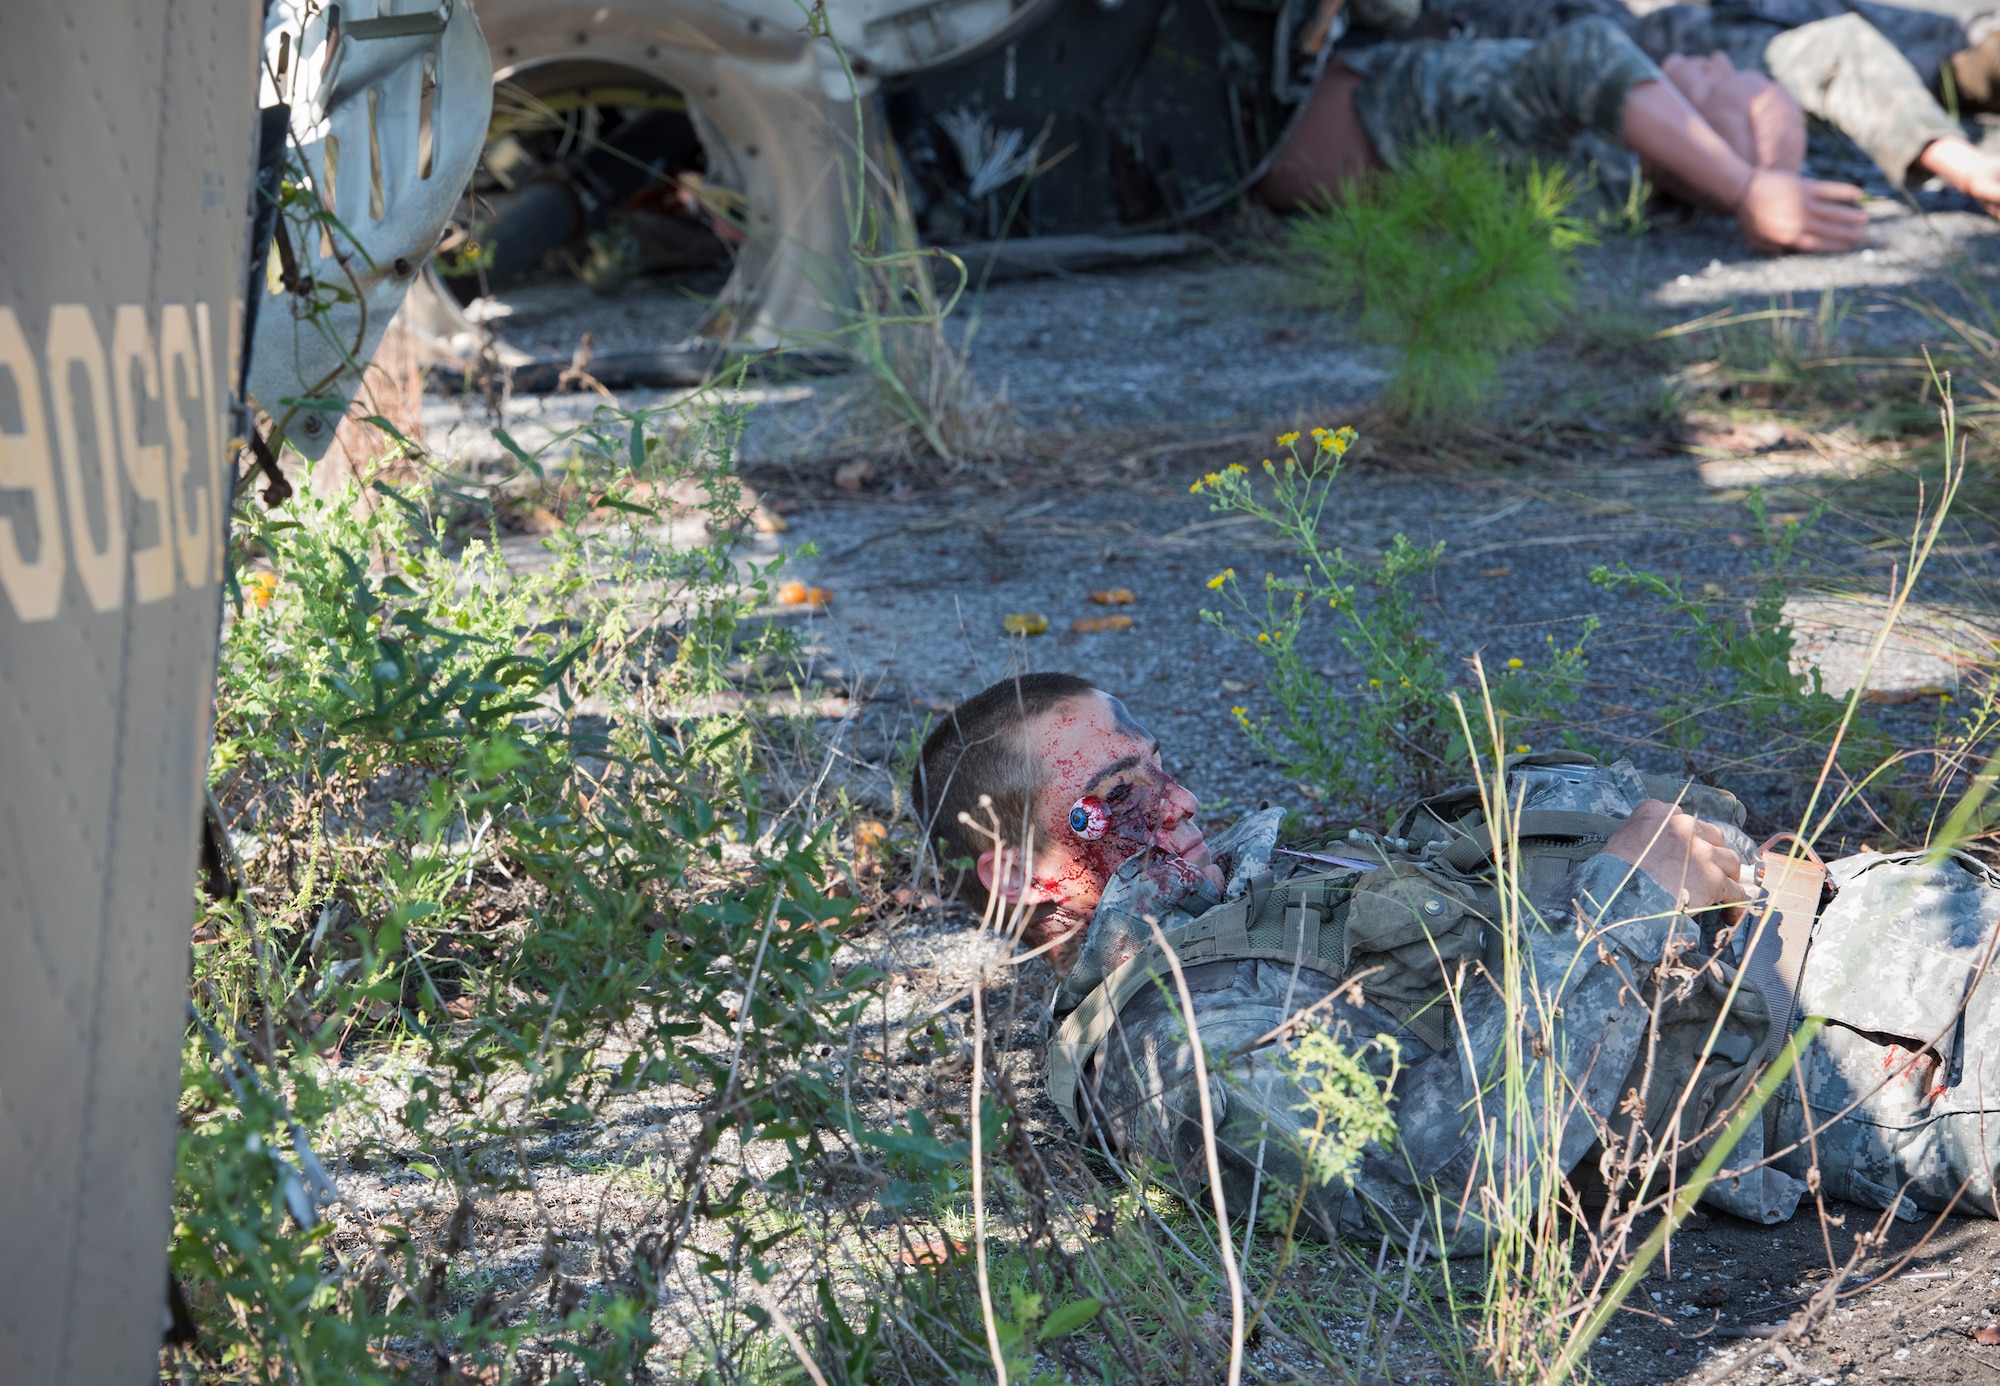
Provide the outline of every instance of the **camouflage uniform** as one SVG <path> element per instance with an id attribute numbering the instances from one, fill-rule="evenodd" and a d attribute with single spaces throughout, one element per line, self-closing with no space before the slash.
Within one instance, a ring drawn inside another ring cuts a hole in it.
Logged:
<path id="1" fill-rule="evenodd" d="M 1429 6 L 1428 22 L 1489 40 L 1533 38 L 1557 32 L 1557 23 L 1583 9 L 1624 25 L 1641 49 L 1659 61 L 1674 53 L 1700 56 L 1722 50 L 1740 70 L 1763 70 L 1792 95 L 1804 111 L 1849 135 L 1896 187 L 1906 184 L 1916 157 L 1935 139 L 1964 133 L 1939 102 L 1940 72 L 1952 55 L 1970 46 L 1993 28 L 2000 9 L 1992 0 L 1933 0 L 1907 5 L 1854 0 L 1721 0 L 1713 5 L 1673 5 L 1636 18 L 1615 0 L 1449 0 Z"/>
<path id="2" fill-rule="evenodd" d="M 1341 62 L 1366 79 L 1354 96 L 1357 115 L 1384 163 L 1396 169 L 1422 140 L 1442 136 L 1466 142 L 1491 135 L 1503 161 L 1563 165 L 1594 172 L 1606 200 L 1621 205 L 1634 175 L 1633 158 L 1622 142 L 1622 112 L 1626 93 L 1634 84 L 1664 79 L 1658 68 L 1615 22 L 1588 17 L 1564 25 L 1542 39 L 1418 39 L 1340 52 Z"/>
<path id="3" fill-rule="evenodd" d="M 1818 1163 L 1829 1193 L 1867 1206 L 1887 1207 L 1906 1180 L 1916 1207 L 1941 1208 L 1969 1177 L 1968 1208 L 1994 1214 L 1992 1172 L 2000 1155 L 2000 1001 L 1973 984 L 2000 917 L 2000 889 L 1976 862 L 1862 854 L 1834 866 L 1839 893 L 1822 914 L 1801 985 L 1799 1011 L 1832 1021 L 1737 1148 L 1706 1201 L 1758 1222 L 1780 1222 L 1795 1212 L 1812 1152 L 1803 1147 L 1757 1169 L 1765 1154 L 1802 1141 L 1807 1103 L 1819 1122 Z M 1378 1035 L 1394 1036 L 1401 1058 L 1392 1101 L 1399 1132 L 1391 1149 L 1369 1147 L 1354 1178 L 1310 1191 L 1304 1215 L 1326 1235 L 1389 1232 L 1405 1244 L 1420 1236 L 1450 1251 L 1477 1251 L 1484 1232 L 1477 1199 L 1462 1194 L 1489 1184 L 1479 1127 L 1504 1119 L 1495 1066 L 1506 1042 L 1507 1007 L 1491 984 L 1466 985 L 1459 1018 L 1436 1048 L 1365 997 L 1341 994 L 1332 977 L 1295 964 L 1240 960 L 1186 968 L 1206 1056 L 1229 1206 L 1248 1208 L 1254 1187 L 1283 1198 L 1300 1183 L 1299 1150 L 1312 1121 L 1269 1036 L 1286 1018 L 1311 1005 L 1379 1076 L 1390 1068 Z M 1761 1073 L 1769 1022 L 1761 993 L 1743 986 L 1723 1014 L 1740 959 L 1726 953 L 1701 971 L 1701 932 L 1659 885 L 1618 858 L 1596 855 L 1535 904 L 1550 928 L 1527 928 L 1519 980 L 1545 994 L 1558 1022 L 1528 1043 L 1534 1057 L 1525 1090 L 1539 1129 L 1560 1118 L 1560 1164 L 1568 1173 L 1635 1119 L 1625 1097 L 1650 1070 L 1653 1100 L 1639 1116 L 1656 1142 L 1672 1134 L 1685 1142 L 1684 1167 L 1706 1151 L 1707 1128 Z M 1084 1071 L 1077 1098 L 1092 1140 L 1198 1194 L 1206 1179 L 1189 1048 L 1178 1003 L 1163 987 L 1133 998 Z M 1164 929 L 1189 922 L 1271 860 L 1279 810 L 1248 817 L 1211 843 L 1230 885 L 1193 888 L 1178 899 L 1136 868 L 1114 878 L 1054 1002 L 1061 1016 L 1147 941 L 1153 919 Z M 1514 772 L 1523 807 L 1626 815 L 1648 794 L 1630 765 Z M 1648 1051 L 1650 976 L 1664 957 L 1685 979 L 1663 1004 L 1660 1043 Z M 1725 1021 L 1707 1062 L 1697 1060 L 1718 1015 Z M 1751 850 L 1736 823 L 1723 820 L 1734 847 Z M 1910 1063 L 1928 1045 L 1943 1064 Z M 1993 1137 L 1983 1127 L 1989 1099 L 1996 1115 Z M 1558 1112 L 1546 1111 L 1545 1086 L 1558 1094 Z"/>
<path id="4" fill-rule="evenodd" d="M 1887 1208 L 1907 1183 L 1898 1214 L 1914 1219 L 1917 1209 L 1941 1210 L 1964 1188 L 1957 1210 L 1999 1217 L 1992 1177 L 2000 1159 L 2000 986 L 1983 983 L 2000 917 L 2000 883 L 1982 863 L 1961 853 L 1931 865 L 1919 854 L 1885 855 L 1869 852 L 1834 863 L 1830 877 L 1839 892 L 1819 917 L 1801 985 L 1798 1012 L 1831 1019 L 1773 1103 L 1774 1149 L 1800 1145 L 1777 1163 L 1802 1178 L 1814 1155 L 1806 1140 L 1808 1107 L 1817 1124 L 1840 1118 L 1814 1136 L 1822 1178 L 1832 1195 L 1872 1208 Z"/>
<path id="5" fill-rule="evenodd" d="M 1738 68 L 1766 71 L 1808 113 L 1847 134 L 1882 171 L 1894 187 L 1906 185 L 1917 157 L 1936 139 L 1964 134 L 1937 99 L 1940 69 L 1953 53 L 1970 46 L 1966 21 L 1949 15 L 1896 6 L 1826 0 L 1737 0 L 1713 7 L 1673 6 L 1649 15 L 1635 24 L 1636 41 L 1654 54 L 1726 52 Z"/>

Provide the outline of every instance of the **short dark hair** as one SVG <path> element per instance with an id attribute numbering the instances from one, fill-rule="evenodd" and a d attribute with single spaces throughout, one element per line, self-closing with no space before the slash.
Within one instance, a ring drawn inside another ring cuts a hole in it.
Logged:
<path id="1" fill-rule="evenodd" d="M 1037 672 L 1005 679 L 959 704 L 929 733 L 912 774 L 911 799 L 913 810 L 930 843 L 940 847 L 939 874 L 949 880 L 951 860 L 976 857 L 993 844 L 989 833 L 959 821 L 962 812 L 982 826 L 989 821 L 978 800 L 989 795 L 1003 845 L 1017 846 L 1038 783 L 1036 765 L 1025 743 L 1024 730 L 1029 720 L 1066 702 L 1101 691 L 1087 679 L 1065 673 Z M 952 883 L 953 892 L 970 899 L 977 896 L 977 876 L 961 872 Z"/>

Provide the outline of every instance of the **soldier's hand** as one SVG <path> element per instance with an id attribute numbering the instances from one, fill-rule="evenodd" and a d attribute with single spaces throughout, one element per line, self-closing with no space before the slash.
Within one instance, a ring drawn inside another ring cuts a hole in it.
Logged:
<path id="1" fill-rule="evenodd" d="M 1734 210 L 1746 237 L 1756 249 L 1770 254 L 1793 250 L 1821 253 L 1848 251 L 1858 247 L 1866 240 L 1868 217 L 1860 205 L 1863 191 L 1854 185 L 1805 178 L 1782 169 L 1758 168 L 1754 172 Z"/>
<path id="2" fill-rule="evenodd" d="M 1603 851 L 1635 865 L 1691 911 L 1743 901 L 1748 898 L 1739 880 L 1743 861 L 1726 845 L 1722 830 L 1663 801 L 1645 800 L 1607 842 Z"/>

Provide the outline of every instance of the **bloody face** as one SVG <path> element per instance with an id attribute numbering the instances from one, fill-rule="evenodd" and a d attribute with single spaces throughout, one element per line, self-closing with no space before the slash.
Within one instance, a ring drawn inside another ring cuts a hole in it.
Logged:
<path id="1" fill-rule="evenodd" d="M 1069 701 L 1034 718 L 1025 729 L 1026 745 L 1039 764 L 1040 785 L 1034 801 L 1035 860 L 1033 882 L 1036 894 L 1074 918 L 1087 919 L 1117 866 L 1139 852 L 1152 852 L 1220 882 L 1196 818 L 1199 800 L 1163 770 L 1158 743 L 1112 695 L 1096 693 Z M 1085 811 L 1071 822 L 1081 802 Z"/>

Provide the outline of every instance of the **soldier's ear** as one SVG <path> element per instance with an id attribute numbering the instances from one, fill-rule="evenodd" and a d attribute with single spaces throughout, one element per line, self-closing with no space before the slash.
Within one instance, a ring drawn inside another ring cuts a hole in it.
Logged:
<path id="1" fill-rule="evenodd" d="M 1010 849 L 988 850 L 981 853 L 976 860 L 976 870 L 982 885 L 990 895 L 996 895 L 1008 905 L 1043 903 L 1049 898 L 1032 884 L 1030 873 L 1023 868 L 1018 853 Z"/>

